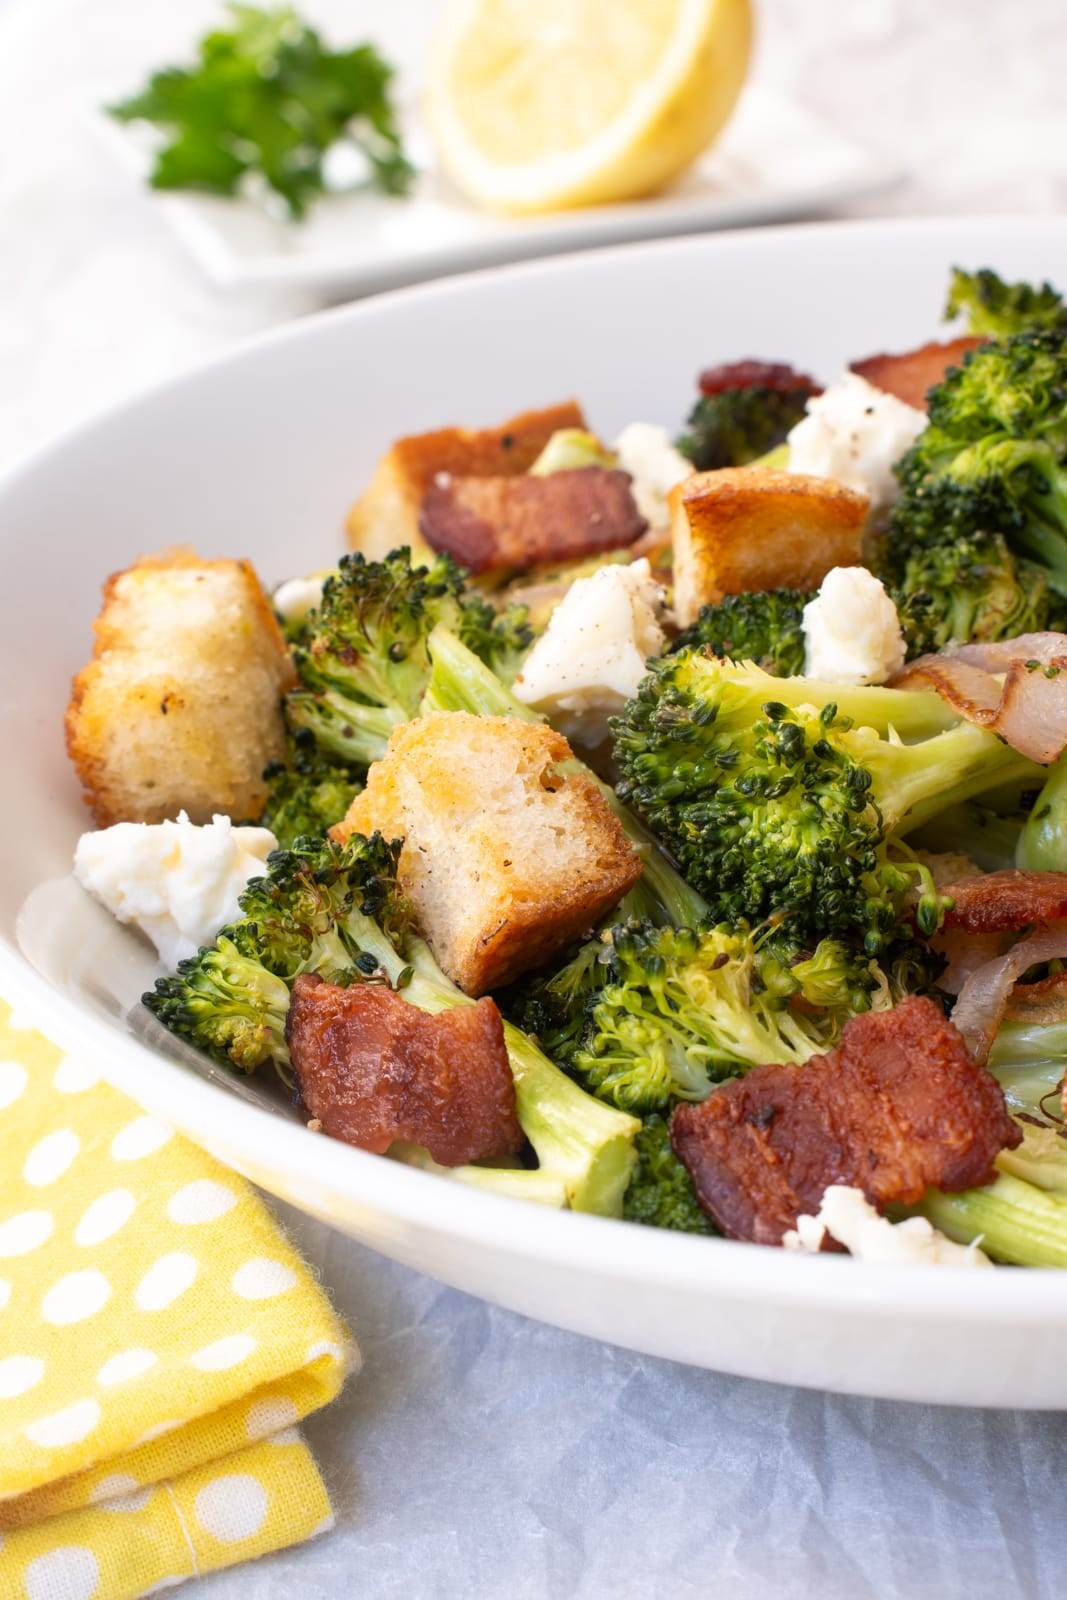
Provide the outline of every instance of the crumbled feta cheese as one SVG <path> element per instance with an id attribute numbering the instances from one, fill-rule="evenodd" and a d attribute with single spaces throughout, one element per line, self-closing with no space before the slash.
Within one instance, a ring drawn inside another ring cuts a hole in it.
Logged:
<path id="1" fill-rule="evenodd" d="M 817 1216 L 803 1215 L 798 1217 L 796 1229 L 786 1233 L 783 1239 L 784 1248 L 812 1253 L 819 1251 L 827 1231 L 855 1257 L 866 1262 L 985 1268 L 993 1265 L 975 1243 L 965 1246 L 951 1241 L 924 1218 L 916 1217 L 894 1224 L 878 1214 L 860 1189 L 841 1185 L 831 1185 L 825 1191 Z"/>
<path id="2" fill-rule="evenodd" d="M 834 479 L 871 497 L 870 517 L 877 519 L 896 499 L 900 490 L 892 469 L 927 425 L 926 415 L 852 373 L 846 373 L 838 382 L 807 402 L 806 415 L 788 434 L 789 468 L 794 472 Z"/>
<path id="3" fill-rule="evenodd" d="M 150 937 L 164 962 L 171 967 L 213 940 L 221 927 L 238 915 L 238 896 L 250 878 L 264 875 L 266 855 L 278 845 L 273 833 L 261 827 L 235 827 L 227 816 L 216 815 L 210 825 L 193 825 L 183 811 L 176 820 L 157 824 L 123 823 L 82 835 L 76 849 L 74 867 L 75 878 L 123 923 L 134 923 Z"/>
<path id="4" fill-rule="evenodd" d="M 627 426 L 614 442 L 614 448 L 619 467 L 631 475 L 633 496 L 639 510 L 651 529 L 665 529 L 669 524 L 668 491 L 694 472 L 693 464 L 675 449 L 666 430 L 658 425 L 636 422 Z"/>
<path id="5" fill-rule="evenodd" d="M 804 607 L 805 675 L 826 682 L 848 684 L 883 684 L 905 664 L 905 643 L 896 607 L 880 580 L 863 567 L 836 567 L 826 574 L 817 596 Z"/>
<path id="6" fill-rule="evenodd" d="M 286 623 L 298 623 L 303 621 L 311 611 L 321 604 L 323 585 L 330 572 L 321 572 L 310 576 L 293 578 L 282 583 L 273 591 L 272 605 Z"/>
<path id="7" fill-rule="evenodd" d="M 664 604 L 663 590 L 653 581 L 648 560 L 644 559 L 625 565 L 604 566 L 589 577 L 575 581 L 550 618 L 547 629 L 530 652 L 512 690 L 522 702 L 542 710 L 566 736 L 586 745 L 595 745 L 606 733 L 606 719 L 632 697 L 645 673 L 646 660 L 661 653 L 667 640 L 659 620 Z"/>

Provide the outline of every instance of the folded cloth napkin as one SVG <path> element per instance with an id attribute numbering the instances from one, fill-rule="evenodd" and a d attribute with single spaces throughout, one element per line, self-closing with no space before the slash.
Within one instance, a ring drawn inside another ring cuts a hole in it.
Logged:
<path id="1" fill-rule="evenodd" d="M 295 1423 L 334 1397 L 359 1356 L 321 1291 L 248 1185 L 101 1080 L 85 1061 L 62 1052 L 0 1004 L 0 1594 L 17 1600 L 122 1600 L 301 1541 L 332 1525 L 329 1496 Z"/>

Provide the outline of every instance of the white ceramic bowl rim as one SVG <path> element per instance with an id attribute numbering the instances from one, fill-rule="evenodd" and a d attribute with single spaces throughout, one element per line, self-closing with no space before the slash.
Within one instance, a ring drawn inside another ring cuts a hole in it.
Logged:
<path id="1" fill-rule="evenodd" d="M 839 1257 L 810 1257 L 717 1239 L 681 1235 L 485 1194 L 342 1145 L 230 1095 L 225 1090 L 182 1071 L 181 1095 L 200 1127 L 225 1116 L 228 1146 L 250 1162 L 307 1172 L 310 1182 L 332 1187 L 370 1210 L 534 1260 L 547 1260 L 649 1285 L 682 1286 L 713 1274 L 717 1297 L 758 1295 L 784 1305 L 886 1312 L 886 1316 L 936 1320 L 950 1314 L 1001 1325 L 1036 1324 L 1067 1315 L 1067 1272 L 1045 1269 L 987 1272 L 871 1265 Z M 143 393 L 134 396 L 49 443 L 0 479 L 0 497 L 17 482 L 136 409 L 150 396 L 197 383 L 203 373 L 242 361 L 264 349 L 300 340 L 309 325 L 372 318 L 383 304 L 413 297 L 441 301 L 468 292 L 472 281 L 508 275 L 534 276 L 565 275 L 572 263 L 595 256 L 603 261 L 640 252 L 675 253 L 707 244 L 699 237 L 630 244 L 471 274 L 328 310 L 268 332 Z M 0 991 L 64 1049 L 77 1053 L 148 1109 L 165 1116 L 175 1096 L 169 1079 L 181 1069 L 140 1042 L 87 1013 L 38 974 L 11 945 L 0 941 Z M 940 218 L 902 222 L 840 222 L 758 230 L 761 239 L 793 240 L 801 233 L 826 236 L 945 230 Z M 994 242 L 997 234 L 1035 222 L 1035 218 L 953 218 L 961 226 L 982 226 Z M 717 249 L 743 251 L 753 230 L 718 236 Z M 1067 225 L 1040 219 L 1045 230 L 1061 226 L 1067 243 Z"/>

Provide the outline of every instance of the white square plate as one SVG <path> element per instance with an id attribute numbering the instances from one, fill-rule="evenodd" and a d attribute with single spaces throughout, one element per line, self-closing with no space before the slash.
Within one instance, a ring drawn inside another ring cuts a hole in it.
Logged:
<path id="1" fill-rule="evenodd" d="M 803 110 L 765 91 L 749 88 L 721 140 L 669 191 L 646 200 L 520 219 L 500 217 L 472 207 L 434 168 L 431 153 L 417 125 L 404 132 L 419 173 L 411 196 L 401 200 L 367 192 L 341 193 L 318 204 L 305 222 L 296 226 L 273 216 L 251 200 L 225 200 L 195 193 L 147 194 L 203 273 L 218 287 L 237 290 L 279 287 L 339 296 L 363 294 L 469 268 L 633 238 L 715 229 L 797 217 L 887 188 L 904 174 L 858 143 L 829 130 Z M 151 166 L 153 131 L 98 118 L 109 147 L 143 183 Z"/>

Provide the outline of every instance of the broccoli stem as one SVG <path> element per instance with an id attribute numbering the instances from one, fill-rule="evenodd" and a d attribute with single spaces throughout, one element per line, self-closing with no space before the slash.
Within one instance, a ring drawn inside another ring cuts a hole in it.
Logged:
<path id="1" fill-rule="evenodd" d="M 1057 1195 L 1002 1170 L 992 1185 L 951 1195 L 932 1189 L 910 1213 L 924 1216 L 949 1237 L 966 1245 L 979 1238 L 982 1250 L 996 1260 L 1010 1264 L 1035 1267 L 1067 1267 L 1067 1195 Z"/>
<path id="2" fill-rule="evenodd" d="M 1020 833 L 1015 853 L 1015 865 L 1029 871 L 1062 870 L 1067 866 L 1067 756 L 1061 756 L 1048 770 L 1048 777 Z"/>
<path id="3" fill-rule="evenodd" d="M 359 704 L 330 689 L 315 691 L 300 689 L 289 694 L 285 703 L 287 719 L 293 729 L 309 729 L 322 749 L 352 765 L 366 768 L 384 755 L 389 737 L 395 727 L 404 719 L 402 715 L 386 708 Z"/>
<path id="4" fill-rule="evenodd" d="M 737 674 L 737 683 L 731 685 L 730 709 L 741 717 L 762 715 L 762 706 L 767 701 L 773 701 L 791 708 L 835 706 L 837 717 L 848 717 L 857 728 L 870 728 L 884 735 L 892 729 L 902 742 L 927 740 L 936 735 L 955 728 L 959 722 L 959 715 L 936 692 L 923 690 L 903 691 L 879 686 L 858 686 L 826 682 L 806 677 L 779 678 L 746 666 L 743 677 Z"/>
<path id="5" fill-rule="evenodd" d="M 619 1216 L 635 1160 L 633 1142 L 641 1124 L 588 1095 L 554 1065 L 525 1033 L 505 1021 L 504 1036 L 515 1084 L 517 1111 L 521 1125 L 537 1156 L 541 1171 L 561 1177 L 570 1209 Z M 444 976 L 424 941 L 416 939 L 408 947 L 413 973 L 403 993 L 407 1000 L 430 1013 L 474 1002 Z"/>
<path id="6" fill-rule="evenodd" d="M 388 1152 L 389 1157 L 420 1170 L 472 1187 L 558 1209 L 565 1209 L 569 1203 L 565 1180 L 557 1173 L 534 1169 L 512 1168 L 471 1165 L 450 1168 L 439 1165 L 423 1147 L 396 1141 Z"/>
<path id="7" fill-rule="evenodd" d="M 438 624 L 428 638 L 428 648 L 433 667 L 421 710 L 464 711 L 475 715 L 507 717 L 540 724 L 545 719 L 518 700 L 495 675 L 450 631 Z M 576 759 L 574 769 L 592 777 L 643 863 L 641 883 L 656 897 L 661 919 L 674 926 L 697 927 L 708 915 L 707 901 L 682 878 L 649 831 L 626 808 L 612 789 L 585 765 Z"/>
<path id="8" fill-rule="evenodd" d="M 886 752 L 887 775 L 884 784 L 876 784 L 879 805 L 889 832 L 909 832 L 948 807 L 961 803 L 997 785 L 1039 773 L 1041 769 L 1007 745 L 991 739 L 989 732 L 967 723 L 963 723 L 920 744 Z M 877 773 L 882 752 L 874 751 L 859 758 Z"/>
<path id="9" fill-rule="evenodd" d="M 562 1183 L 565 1202 L 571 1209 L 621 1216 L 622 1201 L 635 1161 L 633 1142 L 641 1124 L 588 1095 L 549 1060 L 525 1033 L 506 1022 L 503 1033 L 515 1085 L 517 1111 L 520 1123 L 537 1156 L 543 1182 L 526 1186 L 542 1196 L 547 1176 Z M 373 955 L 389 979 L 410 1003 L 431 1014 L 474 1002 L 444 975 L 424 940 L 411 939 L 402 958 L 376 923 L 356 912 L 346 920 L 346 934 L 359 949 Z M 507 1169 L 502 1192 L 515 1192 L 518 1174 Z M 463 1180 L 490 1186 L 489 1169 L 483 1167 L 480 1178 L 472 1181 L 467 1170 Z"/>

